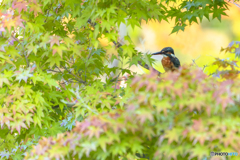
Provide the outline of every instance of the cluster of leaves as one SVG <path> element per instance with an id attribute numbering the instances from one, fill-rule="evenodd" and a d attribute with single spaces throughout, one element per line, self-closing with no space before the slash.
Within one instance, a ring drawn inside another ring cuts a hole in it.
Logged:
<path id="1" fill-rule="evenodd" d="M 118 43 L 118 28 L 122 22 L 133 28 L 140 25 L 142 20 L 148 21 L 152 19 L 159 21 L 171 18 L 176 18 L 176 26 L 173 31 L 183 30 L 188 20 L 190 24 L 197 17 L 201 19 L 203 15 L 207 17 L 213 13 L 213 18 L 223 15 L 227 7 L 227 2 L 220 0 L 216 1 L 208 0 L 201 1 L 197 0 L 190 2 L 186 0 L 178 4 L 176 0 L 172 1 L 140 0 L 115 1 L 109 0 L 85 0 L 80 2 L 76 0 L 3 0 L 0 6 L 0 95 L 0 158 L 5 159 L 23 159 L 24 153 L 31 150 L 41 137 L 48 137 L 40 141 L 37 150 L 36 156 L 48 156 L 54 158 L 72 156 L 78 151 L 77 157 L 86 156 L 93 150 L 97 151 L 95 157 L 102 159 L 119 155 L 124 156 L 128 153 L 132 156 L 136 153 L 147 153 L 152 157 L 160 156 L 161 152 L 155 149 L 161 144 L 154 144 L 158 141 L 149 141 L 149 139 L 160 138 L 153 135 L 160 135 L 159 127 L 165 130 L 166 126 L 156 122 L 172 123 L 173 117 L 166 118 L 166 114 L 174 116 L 175 112 L 171 107 L 176 108 L 180 102 L 183 109 L 187 104 L 195 108 L 194 101 L 172 101 L 172 96 L 177 98 L 178 94 L 172 93 L 163 96 L 169 97 L 158 102 L 154 97 L 158 93 L 162 97 L 164 92 L 147 93 L 144 89 L 147 84 L 147 89 L 157 91 L 166 89 L 178 93 L 183 93 L 181 85 L 177 86 L 165 83 L 154 84 L 159 80 L 150 76 L 149 79 L 150 89 L 144 77 L 142 83 L 139 77 L 134 79 L 132 86 L 117 89 L 118 76 L 125 73 L 132 74 L 128 68 L 137 63 L 143 57 L 134 49 L 134 45 L 129 36 L 125 36 L 126 44 L 116 45 L 117 55 L 107 53 L 107 49 Z M 231 91 L 231 95 L 223 100 L 205 100 L 211 109 L 217 102 L 218 107 L 228 102 L 235 103 L 235 91 Z M 130 58 L 127 68 L 117 67 L 109 68 L 107 64 L 115 59 L 121 60 Z M 191 76 L 186 74 L 187 69 L 182 69 L 181 75 L 192 90 L 200 94 L 201 89 L 191 86 Z M 100 79 L 104 75 L 110 78 L 112 73 L 119 75 L 114 79 L 107 79 L 104 84 Z M 106 38 L 110 44 L 104 47 L 100 45 L 100 38 Z M 189 156 L 202 156 L 207 154 L 195 152 Z M 192 96 L 205 98 L 190 92 L 188 99 Z M 89 136 L 89 141 L 83 141 L 82 136 Z M 134 141 L 135 147 L 130 146 L 130 140 Z M 211 92 L 213 89 L 207 83 L 203 85 L 209 86 Z M 75 124 L 75 120 L 84 122 Z M 53 148 L 54 143 L 60 149 Z M 30 153 L 34 158 L 35 151 Z M 153 149 L 147 150 L 153 144 Z M 152 97 L 155 102 L 147 97 Z M 103 131 L 99 128 L 102 124 Z M 203 74 L 197 74 L 200 78 Z M 55 138 L 59 132 L 59 138 Z M 113 148 L 109 144 L 115 144 Z M 151 62 L 149 56 L 147 61 Z M 206 97 L 213 95 L 209 93 Z M 169 88 L 164 88 L 165 84 Z M 167 106 L 162 108 L 157 106 Z M 204 112 L 204 108 L 199 110 Z M 168 134 L 173 134 L 170 130 Z M 215 110 L 218 114 L 219 109 Z M 181 22 L 180 26 L 179 17 Z"/>
<path id="2" fill-rule="evenodd" d="M 212 73 L 209 74 L 212 75 L 215 77 L 217 77 L 225 80 L 228 79 L 233 79 L 240 78 L 240 74 L 239 67 L 237 64 L 238 61 L 236 60 L 240 58 L 240 42 L 236 41 L 237 42 L 233 41 L 226 48 L 222 48 L 221 51 L 225 51 L 225 53 L 230 53 L 235 55 L 235 58 L 229 58 L 225 59 L 215 58 L 215 60 L 211 65 L 211 67 L 215 68 L 215 71 Z"/>
<path id="3" fill-rule="evenodd" d="M 101 159 L 117 159 L 118 155 L 127 158 L 134 159 L 136 153 L 144 154 L 151 158 L 160 159 L 185 159 L 197 157 L 199 159 L 210 156 L 210 151 L 240 152 L 239 147 L 239 106 L 239 96 L 240 90 L 238 86 L 240 85 L 239 81 L 228 80 L 223 82 L 218 82 L 215 78 L 211 78 L 204 74 L 201 69 L 197 69 L 191 70 L 184 66 L 179 72 L 163 74 L 159 79 L 155 71 L 141 76 L 137 76 L 132 80 L 128 94 L 132 95 L 127 102 L 124 109 L 117 109 L 112 111 L 90 116 L 82 122 L 77 122 L 76 126 L 71 132 L 67 132 L 63 134 L 58 134 L 58 137 L 43 138 L 25 158 L 28 159 L 43 159 L 47 157 L 52 158 Z"/>
<path id="4" fill-rule="evenodd" d="M 210 22 L 210 18 L 209 14 L 212 13 L 212 19 L 217 18 L 220 22 L 221 20 L 222 15 L 226 15 L 225 11 L 228 9 L 228 5 L 229 5 L 226 1 L 222 0 L 200 0 L 186 1 L 182 1 L 178 2 L 181 4 L 175 6 L 176 0 L 167 0 L 166 2 L 169 4 L 174 4 L 166 11 L 167 17 L 175 18 L 175 22 L 176 26 L 173 28 L 172 33 L 177 32 L 180 30 L 184 31 L 185 27 L 189 24 L 190 26 L 193 22 L 198 23 L 198 19 L 202 22 L 203 17 L 207 18 Z"/>

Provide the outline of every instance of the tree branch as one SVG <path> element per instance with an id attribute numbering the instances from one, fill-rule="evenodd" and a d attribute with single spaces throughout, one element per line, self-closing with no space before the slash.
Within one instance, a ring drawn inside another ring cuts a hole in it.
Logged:
<path id="1" fill-rule="evenodd" d="M 80 83 L 86 84 L 86 82 L 82 80 L 77 76 L 70 71 L 69 69 L 68 71 L 68 68 L 61 65 L 62 69 L 63 68 L 70 74 L 76 78 L 76 82 L 77 81 Z"/>

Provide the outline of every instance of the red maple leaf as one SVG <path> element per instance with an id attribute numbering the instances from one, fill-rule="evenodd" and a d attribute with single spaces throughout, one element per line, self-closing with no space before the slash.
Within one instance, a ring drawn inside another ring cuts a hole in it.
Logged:
<path id="1" fill-rule="evenodd" d="M 194 130 L 199 131 L 202 126 L 202 120 L 200 119 L 198 120 L 193 120 L 193 124 L 194 123 L 192 127 Z"/>
<path id="2" fill-rule="evenodd" d="M 19 13 L 19 15 L 22 10 L 27 11 L 27 7 L 28 3 L 25 1 L 17 1 L 19 2 L 15 2 L 13 5 L 13 9 L 16 9 L 17 8 Z"/>
<path id="3" fill-rule="evenodd" d="M 23 24 L 22 23 L 24 20 L 20 18 L 20 15 L 14 18 L 15 24 L 15 26 L 17 26 L 25 28 Z"/>
<path id="4" fill-rule="evenodd" d="M 53 45 L 56 44 L 59 46 L 61 44 L 59 43 L 60 37 L 58 36 L 50 36 L 50 40 L 49 40 L 51 48 L 52 48 Z"/>

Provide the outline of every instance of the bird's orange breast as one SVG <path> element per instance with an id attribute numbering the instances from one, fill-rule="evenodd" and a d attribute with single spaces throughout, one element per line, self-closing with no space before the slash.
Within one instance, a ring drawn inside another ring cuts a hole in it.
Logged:
<path id="1" fill-rule="evenodd" d="M 172 66 L 172 61 L 171 63 L 170 57 L 163 57 L 161 61 L 163 66 L 164 70 L 167 71 L 171 70 Z"/>
<path id="2" fill-rule="evenodd" d="M 161 61 L 164 69 L 167 73 L 167 71 L 172 71 L 176 70 L 176 68 L 172 62 L 171 61 L 170 57 L 163 57 Z"/>

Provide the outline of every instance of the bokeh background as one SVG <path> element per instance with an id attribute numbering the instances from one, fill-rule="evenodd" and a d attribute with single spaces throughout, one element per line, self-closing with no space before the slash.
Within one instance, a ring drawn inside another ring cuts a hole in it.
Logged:
<path id="1" fill-rule="evenodd" d="M 170 35 L 172 28 L 174 25 L 174 21 L 169 21 L 170 23 L 164 21 L 160 23 L 152 21 L 148 23 L 142 23 L 142 29 L 138 28 L 132 30 L 129 28 L 131 36 L 139 49 L 144 52 L 150 51 L 151 52 L 155 52 L 160 50 L 164 47 L 171 46 L 175 51 L 176 56 L 179 58 L 182 64 L 192 64 L 194 59 L 199 68 L 205 65 L 210 64 L 214 61 L 215 57 L 226 58 L 235 55 L 229 54 L 225 54 L 224 52 L 220 52 L 221 47 L 226 48 L 231 41 L 240 40 L 240 9 L 235 5 L 230 3 L 229 10 L 226 12 L 228 16 L 223 16 L 221 23 L 216 19 L 209 21 L 204 17 L 202 23 L 197 24 L 195 23 L 185 28 L 184 32 L 182 31 Z M 157 68 L 158 70 L 163 71 L 162 65 L 158 65 Z M 142 39 L 145 42 L 141 43 Z"/>
<path id="2" fill-rule="evenodd" d="M 224 52 L 220 52 L 221 47 L 226 48 L 230 42 L 240 40 L 240 8 L 233 4 L 230 3 L 229 10 L 225 13 L 229 16 L 222 16 L 221 22 L 216 19 L 212 20 L 210 16 L 210 23 L 204 16 L 202 23 L 197 24 L 195 23 L 191 25 L 186 27 L 184 31 L 179 31 L 178 33 L 170 34 L 174 26 L 174 21 L 169 20 L 169 23 L 163 21 L 161 22 L 151 21 L 147 23 L 144 20 L 142 23 L 141 28 L 135 27 L 134 30 L 130 27 L 123 28 L 124 26 L 120 27 L 120 37 L 124 37 L 124 34 L 129 34 L 136 46 L 136 49 L 144 53 L 151 53 L 159 51 L 165 47 L 171 46 L 175 51 L 176 56 L 181 60 L 181 64 L 192 64 L 194 59 L 197 66 L 202 67 L 210 64 L 214 61 L 216 57 L 221 58 L 234 57 L 234 54 L 225 54 Z M 153 58 L 157 60 L 155 67 L 158 71 L 164 72 L 160 62 L 162 56 L 153 56 Z M 136 71 L 138 67 L 133 67 L 132 70 Z M 112 49 L 108 52 L 114 52 Z"/>

